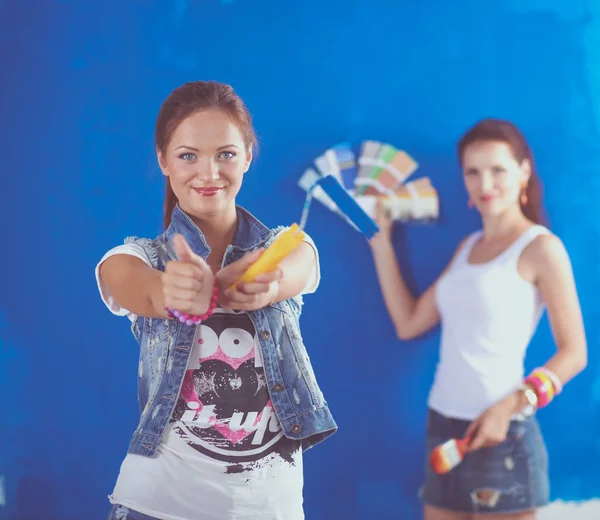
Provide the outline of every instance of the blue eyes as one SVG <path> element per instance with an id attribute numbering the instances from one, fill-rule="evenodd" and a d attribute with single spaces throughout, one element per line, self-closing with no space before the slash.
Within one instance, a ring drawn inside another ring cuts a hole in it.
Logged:
<path id="1" fill-rule="evenodd" d="M 235 152 L 229 151 L 224 151 L 219 154 L 219 158 L 221 159 L 228 160 L 233 158 L 237 155 Z M 179 155 L 179 159 L 180 158 L 185 161 L 191 161 L 197 158 L 195 154 L 193 153 L 187 152 Z"/>
<path id="2" fill-rule="evenodd" d="M 502 174 L 506 172 L 506 169 L 501 167 L 493 167 L 491 171 L 495 174 Z M 480 172 L 479 171 L 475 169 L 471 169 L 466 171 L 467 176 L 468 175 L 476 175 Z"/>

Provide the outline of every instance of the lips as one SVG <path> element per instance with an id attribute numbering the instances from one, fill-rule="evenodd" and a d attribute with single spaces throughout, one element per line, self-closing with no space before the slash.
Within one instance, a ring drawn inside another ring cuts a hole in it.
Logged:
<path id="1" fill-rule="evenodd" d="M 480 197 L 480 200 L 485 203 L 489 202 L 494 199 L 494 196 L 488 195 Z"/>
<path id="2" fill-rule="evenodd" d="M 198 188 L 193 188 L 195 192 L 203 196 L 209 197 L 214 196 L 221 192 L 224 188 L 222 187 L 200 187 Z"/>

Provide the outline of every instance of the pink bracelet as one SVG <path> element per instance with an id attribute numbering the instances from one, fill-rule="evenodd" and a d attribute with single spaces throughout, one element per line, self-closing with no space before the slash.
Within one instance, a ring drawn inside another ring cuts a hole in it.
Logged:
<path id="1" fill-rule="evenodd" d="M 218 298 L 218 286 L 216 280 L 213 288 L 213 292 L 208 310 L 203 315 L 193 315 L 165 307 L 168 313 L 169 318 L 175 319 L 189 326 L 193 325 L 197 325 L 204 321 L 213 314 L 215 307 L 216 309 Z"/>
<path id="2" fill-rule="evenodd" d="M 529 384 L 533 387 L 536 394 L 538 398 L 538 408 L 542 408 L 548 405 L 551 401 L 553 397 L 553 393 L 552 383 L 549 378 L 543 379 L 538 375 L 534 372 L 525 379 L 525 383 Z"/>
<path id="3" fill-rule="evenodd" d="M 545 367 L 540 367 L 535 370 L 543 372 L 552 381 L 554 388 L 554 392 L 555 396 L 559 395 L 563 389 L 563 384 L 555 373 L 551 370 Z"/>

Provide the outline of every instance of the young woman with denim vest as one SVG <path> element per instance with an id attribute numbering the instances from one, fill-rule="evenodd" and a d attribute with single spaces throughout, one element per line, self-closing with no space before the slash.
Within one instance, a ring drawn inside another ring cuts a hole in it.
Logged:
<path id="1" fill-rule="evenodd" d="M 110 519 L 161 519 L 168 520 L 223 519 L 302 520 L 302 452 L 331 435 L 337 428 L 315 379 L 299 328 L 302 294 L 314 292 L 319 282 L 318 253 L 309 237 L 273 271 L 259 276 L 254 282 L 233 285 L 283 229 L 270 230 L 234 202 L 251 162 L 256 142 L 250 115 L 243 103 L 229 85 L 198 81 L 178 87 L 163 103 L 156 122 L 155 138 L 158 161 L 167 183 L 164 214 L 166 232 L 153 239 L 131 237 L 105 255 L 95 269 L 102 298 L 114 314 L 128 316 L 140 348 L 138 388 L 141 415 L 111 497 Z M 188 325 L 172 317 L 178 313 L 205 317 L 201 323 Z M 215 293 L 219 299 L 216 309 L 211 304 Z"/>
<path id="2" fill-rule="evenodd" d="M 459 142 L 458 152 L 470 205 L 480 212 L 483 228 L 464 239 L 446 270 L 422 296 L 416 298 L 411 295 L 400 273 L 392 244 L 391 222 L 380 209 L 378 219 L 381 230 L 371 243 L 376 267 L 387 309 L 400 339 L 407 340 L 421 335 L 441 322 L 441 352 L 428 402 L 427 458 L 436 446 L 452 438 L 467 440 L 467 453 L 462 463 L 445 474 L 434 473 L 428 464 L 422 493 L 425 520 L 463 520 L 489 517 L 498 520 L 530 520 L 535 518 L 537 509 L 548 502 L 549 493 L 547 453 L 534 413 L 585 367 L 587 360 L 586 340 L 579 303 L 569 258 L 561 241 L 541 224 L 541 191 L 530 149 L 520 131 L 508 121 L 488 119 L 480 122 L 467 132 Z M 528 344 L 535 331 L 544 308 L 547 308 L 557 351 L 544 366 L 525 379 L 523 361 Z"/>

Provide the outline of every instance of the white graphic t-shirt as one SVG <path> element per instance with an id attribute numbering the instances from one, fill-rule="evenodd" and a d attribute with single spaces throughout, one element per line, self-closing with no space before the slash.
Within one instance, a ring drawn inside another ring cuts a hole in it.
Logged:
<path id="1" fill-rule="evenodd" d="M 213 315 L 196 328 L 193 348 L 176 405 L 156 457 L 126 454 L 110 501 L 162 520 L 251 520 L 300 520 L 304 518 L 302 503 L 303 473 L 301 443 L 285 437 L 273 409 L 267 389 L 259 340 L 251 320 L 245 312 L 238 312 L 217 308 Z M 149 263 L 142 248 L 129 244 L 112 249 L 99 264 L 112 254 L 134 254 Z M 113 313 L 135 317 L 117 305 L 97 278 L 103 299 Z M 315 291 L 319 281 L 318 262 L 304 293 Z"/>

